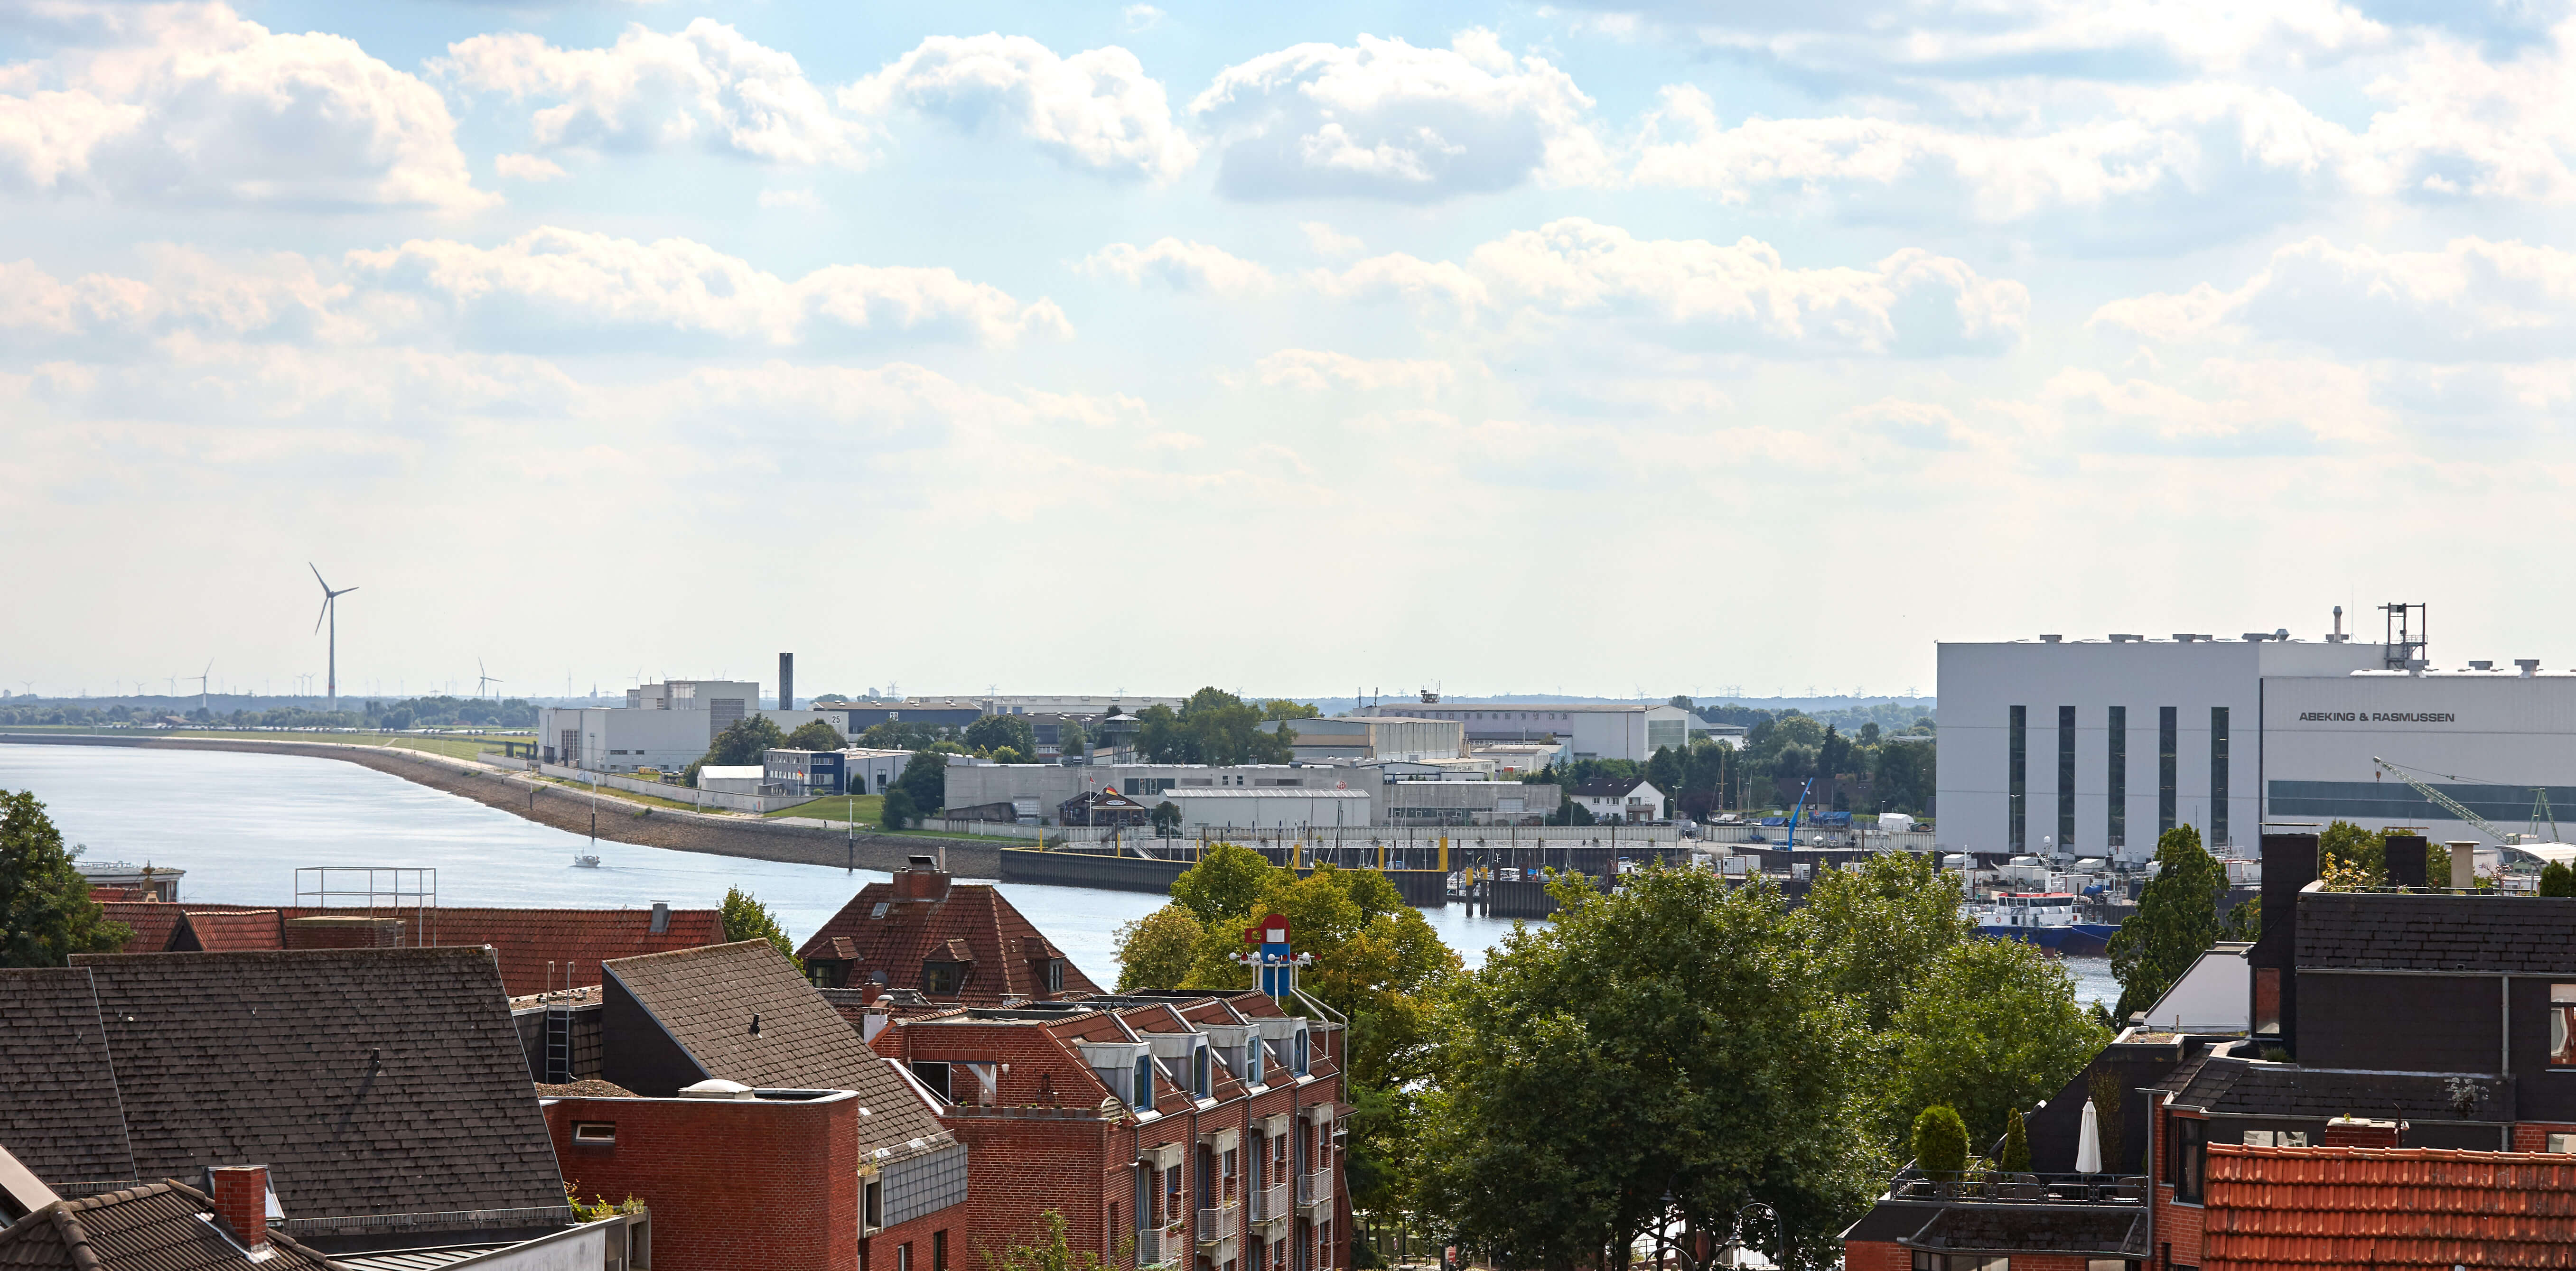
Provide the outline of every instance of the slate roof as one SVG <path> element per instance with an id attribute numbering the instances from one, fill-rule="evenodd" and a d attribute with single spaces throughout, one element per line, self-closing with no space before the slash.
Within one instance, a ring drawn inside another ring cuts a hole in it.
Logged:
<path id="1" fill-rule="evenodd" d="M 2475 971 L 2545 974 L 2576 974 L 2576 898 L 2351 892 L 2312 892 L 2300 894 L 2296 957 L 2300 968 Z"/>
<path id="2" fill-rule="evenodd" d="M 134 1179 L 138 1175 L 90 975 L 79 968 L 0 968 L 0 1073 L 6 1073 L 5 1097 L 0 1097 L 0 1142 L 42 1181 L 53 1182 Z"/>
<path id="3" fill-rule="evenodd" d="M 284 945 L 283 919 L 277 910 L 190 911 L 185 912 L 170 937 L 169 948 L 181 951 L 226 952 L 282 949 Z"/>
<path id="4" fill-rule="evenodd" d="M 2175 1106 L 2216 1112 L 2321 1119 L 2348 1115 L 2421 1121 L 2513 1121 L 2513 1089 L 2508 1078 L 2455 1074 L 2306 1068 L 2290 1064 L 2261 1063 L 2225 1056 L 2206 1057 L 2171 1101 Z M 2473 1092 L 2476 1097 L 2465 1114 L 2454 1106 L 2454 1088 Z"/>
<path id="5" fill-rule="evenodd" d="M 972 1006 L 999 1006 L 1006 997 L 1043 998 L 1053 996 L 1042 980 L 1044 961 L 1062 954 L 994 885 L 951 882 L 945 898 L 936 902 L 897 901 L 892 883 L 869 883 L 797 950 L 800 959 L 849 962 L 848 984 L 853 986 L 881 971 L 889 988 L 920 988 L 924 961 L 962 961 L 971 964 L 957 995 L 937 999 Z M 1104 990 L 1066 959 L 1062 992 L 1098 994 Z M 887 904 L 884 918 L 872 917 L 880 902 Z M 850 942 L 848 954 L 839 949 L 842 940 Z"/>
<path id="6" fill-rule="evenodd" d="M 2020 1207 L 1981 1204 L 1945 1207 L 1911 1237 L 1899 1241 L 1911 1247 L 1943 1251 L 2050 1254 L 2089 1254 L 2110 1257 L 2143 1258 L 2148 1251 L 2146 1211 L 2142 1208 L 2080 1205 Z"/>
<path id="7" fill-rule="evenodd" d="M 1568 788 L 1568 793 L 1579 798 L 1624 798 L 1641 788 L 1650 787 L 1649 783 L 1640 778 L 1623 779 L 1603 778 L 1577 784 Z"/>
<path id="8" fill-rule="evenodd" d="M 860 1039 L 857 1032 L 768 942 L 755 940 L 611 961 L 606 968 L 619 984 L 708 1075 L 758 1088 L 843 1089 L 857 1092 L 869 1113 L 861 1125 L 861 1150 L 935 1137 L 945 1133 L 920 1093 Z M 760 1031 L 750 1030 L 756 1015 Z"/>
<path id="9" fill-rule="evenodd" d="M 75 956 L 73 970 L 92 979 L 138 1177 L 194 1177 L 216 1164 L 263 1163 L 288 1218 L 560 1205 L 560 1176 L 493 960 L 484 949 L 432 948 Z"/>
<path id="10" fill-rule="evenodd" d="M 257 1266 L 266 1271 L 331 1267 L 332 1263 L 280 1233 L 270 1233 L 271 1254 L 255 1264 L 216 1226 L 197 1217 L 213 1211 L 211 1199 L 195 1189 L 172 1180 L 44 1206 L 0 1233 L 0 1268 L 76 1271 L 219 1271 Z"/>
<path id="11" fill-rule="evenodd" d="M 2565 1267 L 2576 1249 L 2576 1163 L 2566 1156 L 2429 1149 L 2263 1148 L 2215 1144 L 2209 1146 L 2207 1204 L 2202 1217 L 2207 1264 L 2339 1267 Z"/>

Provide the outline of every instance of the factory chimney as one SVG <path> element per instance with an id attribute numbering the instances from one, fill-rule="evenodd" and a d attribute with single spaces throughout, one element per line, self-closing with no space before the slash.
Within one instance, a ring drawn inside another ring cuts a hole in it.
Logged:
<path id="1" fill-rule="evenodd" d="M 793 675 L 793 652 L 780 652 L 779 657 L 778 684 L 778 710 L 794 710 Z"/>

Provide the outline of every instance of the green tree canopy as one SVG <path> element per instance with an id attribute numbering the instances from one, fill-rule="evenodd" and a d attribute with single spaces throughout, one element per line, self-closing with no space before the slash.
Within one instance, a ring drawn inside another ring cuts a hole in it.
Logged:
<path id="1" fill-rule="evenodd" d="M 901 830 L 912 826 L 919 820 L 920 812 L 910 792 L 897 786 L 888 790 L 882 799 L 879 820 L 882 827 L 891 830 Z"/>
<path id="2" fill-rule="evenodd" d="M 1959 914 L 1962 895 L 1957 875 L 1940 871 L 1931 856 L 1890 852 L 1871 855 L 1858 870 L 1820 870 L 1803 905 L 1794 915 L 1802 939 L 1831 989 L 1858 1007 L 1862 1026 L 1876 1033 L 1890 1028 L 1912 991 L 1950 951 L 1975 937 L 1975 924 Z"/>
<path id="3" fill-rule="evenodd" d="M 925 749 L 914 753 L 892 787 L 907 795 L 916 811 L 925 814 L 944 807 L 944 790 L 946 763 L 945 754 L 957 750 L 952 744 L 940 743 L 948 749 Z"/>
<path id="4" fill-rule="evenodd" d="M 2138 907 L 2111 939 L 2108 950 L 2113 972 L 2124 990 L 2113 1015 L 2120 1021 L 2153 1005 L 2220 936 L 2217 904 L 2225 889 L 2224 867 L 2203 849 L 2197 828 L 2183 824 L 2160 835 L 2155 858 L 2160 871 L 2141 891 Z"/>
<path id="5" fill-rule="evenodd" d="M 749 894 L 737 888 L 729 888 L 720 910 L 720 918 L 728 943 L 756 939 L 765 940 L 802 970 L 802 964 L 794 956 L 794 944 L 771 910 Z"/>
<path id="6" fill-rule="evenodd" d="M 1088 753 L 1088 735 L 1080 722 L 1067 717 L 1058 724 L 1059 740 L 1058 744 L 1059 754 L 1066 756 L 1080 756 Z"/>
<path id="7" fill-rule="evenodd" d="M 1264 721 L 1276 721 L 1320 717 L 1322 713 L 1318 706 L 1289 699 L 1273 699 L 1259 703 Z"/>
<path id="8" fill-rule="evenodd" d="M 1245 918 L 1264 916 L 1249 912 L 1280 870 L 1257 851 L 1240 845 L 1222 842 L 1209 845 L 1197 863 L 1174 880 L 1169 890 L 1174 901 L 1188 911 L 1203 929 L 1233 922 L 1239 931 Z"/>
<path id="9" fill-rule="evenodd" d="M 1196 959 L 1196 950 L 1206 930 L 1187 905 L 1174 901 L 1120 927 L 1114 937 L 1120 968 L 1116 991 L 1123 993 L 1141 989 L 1178 987 L 1186 983 Z"/>
<path id="10" fill-rule="evenodd" d="M 763 764 L 766 750 L 784 747 L 785 735 L 775 722 L 762 715 L 751 715 L 737 720 L 718 733 L 700 763 L 707 766 L 738 766 Z"/>
<path id="11" fill-rule="evenodd" d="M 2110 1035 L 2076 999 L 2072 979 L 2063 964 L 2033 945 L 2015 940 L 1967 939 L 1950 947 L 1909 991 L 1889 1030 L 1895 1062 L 1884 1125 L 1903 1126 L 1906 1109 L 1942 1103 L 1956 1110 L 1974 1144 L 1988 1145 L 2007 1129 L 2008 1114 L 2056 1094 L 2110 1039 Z"/>
<path id="12" fill-rule="evenodd" d="M 1705 872 L 1648 867 L 1607 897 L 1587 886 L 1562 888 L 1552 923 L 1518 928 L 1443 1002 L 1438 1083 L 1428 1113 L 1426 1205 L 1500 1265 L 1525 1267 L 1628 1266 L 1636 1239 L 1678 1217 L 1701 1230 L 1726 1231 L 1743 1206 L 1761 1200 L 1778 1212 L 1780 1225 L 1757 1240 L 1776 1265 L 1801 1271 L 1838 1262 L 1836 1235 L 1883 1179 L 1888 1160 L 1860 1131 L 1855 1075 L 1864 1040 L 1850 1009 L 1827 989 L 1774 888 L 1732 886 Z"/>
<path id="13" fill-rule="evenodd" d="M 1282 722 L 1275 732 L 1259 729 L 1264 711 L 1212 686 L 1195 692 L 1177 713 L 1159 703 L 1138 713 L 1138 747 L 1150 762 L 1223 764 L 1286 763 L 1294 759 L 1293 730 Z"/>
<path id="14" fill-rule="evenodd" d="M 102 906 L 90 897 L 88 885 L 73 863 L 77 851 L 65 849 L 61 835 L 32 791 L 0 792 L 0 967 L 65 966 L 74 953 L 115 952 L 132 936 L 131 928 L 106 920 Z"/>
<path id="15" fill-rule="evenodd" d="M 848 746 L 847 738 L 829 723 L 821 720 L 814 720 L 801 725 L 786 736 L 782 747 L 786 749 L 817 751 L 839 750 Z"/>
<path id="16" fill-rule="evenodd" d="M 1022 756 L 1033 756 L 1038 752 L 1034 726 L 1023 716 L 995 714 L 983 716 L 967 727 L 963 739 L 965 746 L 971 750 L 988 755 L 1006 748 Z"/>
<path id="17" fill-rule="evenodd" d="M 863 730 L 859 737 L 859 743 L 870 748 L 887 749 L 920 750 L 951 739 L 953 730 L 946 727 L 914 721 L 886 721 Z"/>
<path id="18" fill-rule="evenodd" d="M 1911 1141 L 1915 1166 L 1933 1178 L 1956 1178 L 1965 1170 L 1969 1147 L 1968 1133 L 1959 1114 L 1947 1105 L 1930 1105 L 1913 1120 Z"/>
<path id="19" fill-rule="evenodd" d="M 2009 1173 L 2029 1173 L 2033 1167 L 2025 1122 L 2018 1107 L 2008 1110 L 2004 1138 L 1997 1162 L 1998 1168 Z"/>
<path id="20" fill-rule="evenodd" d="M 985 1271 L 1114 1271 L 1116 1256 L 1125 1256 L 1132 1239 L 1120 1239 L 1111 1259 L 1088 1247 L 1072 1246 L 1067 1219 L 1059 1210 L 1047 1209 L 1040 1215 L 1041 1230 L 1028 1240 L 1007 1245 L 998 1253 L 987 1247 L 979 1247 Z"/>

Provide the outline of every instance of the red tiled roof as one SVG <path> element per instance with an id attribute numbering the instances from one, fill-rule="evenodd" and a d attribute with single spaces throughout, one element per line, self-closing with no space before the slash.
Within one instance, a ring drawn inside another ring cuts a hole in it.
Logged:
<path id="1" fill-rule="evenodd" d="M 999 1006 L 1006 997 L 1043 998 L 1054 996 L 1043 983 L 1044 962 L 1062 955 L 993 885 L 950 882 L 941 901 L 898 900 L 892 883 L 870 883 L 798 949 L 800 959 L 852 963 L 851 984 L 883 972 L 888 987 L 920 988 L 924 961 L 964 962 L 970 965 L 958 995 L 935 999 L 976 1006 Z M 1063 977 L 1063 994 L 1099 993 L 1103 990 L 1067 959 Z M 873 916 L 881 903 L 885 916 Z"/>
<path id="2" fill-rule="evenodd" d="M 570 964 L 570 987 L 595 986 L 601 982 L 599 964 L 606 960 L 724 943 L 721 915 L 714 909 L 671 909 L 666 932 L 653 933 L 650 909 L 441 908 L 428 911 L 426 932 L 416 931 L 420 915 L 405 912 L 401 943 L 446 946 L 490 945 L 496 950 L 508 994 L 518 996 L 567 987 L 566 964 Z M 122 952 L 166 952 L 184 914 L 264 912 L 271 924 L 302 917 L 348 917 L 364 914 L 362 910 L 181 902 L 105 901 L 106 916 L 135 930 Z M 279 937 L 264 943 L 223 947 L 274 949 L 283 946 Z M 547 963 L 555 963 L 551 987 Z"/>
<path id="3" fill-rule="evenodd" d="M 108 919 L 131 928 L 133 933 L 120 951 L 138 953 L 167 951 L 171 937 L 184 914 L 192 912 L 247 911 L 263 908 L 255 905 L 187 902 L 135 901 L 102 901 Z"/>
<path id="4" fill-rule="evenodd" d="M 2273 1271 L 2280 1268 L 2417 1267 L 2562 1267 L 2576 1247 L 2576 1156 L 2418 1148 L 2268 1148 L 2210 1145 L 2203 1271 Z"/>
<path id="5" fill-rule="evenodd" d="M 223 910 L 201 911 L 182 905 L 187 911 L 170 938 L 174 951 L 224 952 L 284 949 L 282 916 L 275 910 Z"/>

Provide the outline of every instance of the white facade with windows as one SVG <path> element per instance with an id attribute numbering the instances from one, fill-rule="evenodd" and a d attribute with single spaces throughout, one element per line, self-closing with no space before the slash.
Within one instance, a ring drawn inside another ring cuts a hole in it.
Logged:
<path id="1" fill-rule="evenodd" d="M 2512 835 L 2532 832 L 2536 805 L 2569 809 L 2565 836 L 2576 837 L 2576 673 L 2479 662 L 2456 670 L 2387 670 L 2392 651 L 2374 641 L 2122 639 L 1941 644 L 1936 827 L 1939 850 L 2106 855 L 2137 862 L 2148 858 L 2162 828 L 2196 825 L 2209 845 L 2252 855 L 2265 822 L 2312 827 L 2340 818 L 2370 828 L 2410 826 L 2438 841 L 2497 841 L 2378 766 L 2384 759 Z M 2562 837 L 2543 817 L 2536 829 L 2542 841 Z"/>
<path id="2" fill-rule="evenodd" d="M 1696 717 L 1689 711 L 1666 704 L 1632 703 L 1531 703 L 1452 701 L 1448 702 L 1395 702 L 1363 707 L 1355 714 L 1449 721 L 1463 725 L 1467 743 L 1562 741 L 1575 759 L 1647 760 L 1658 747 L 1685 748 Z"/>

